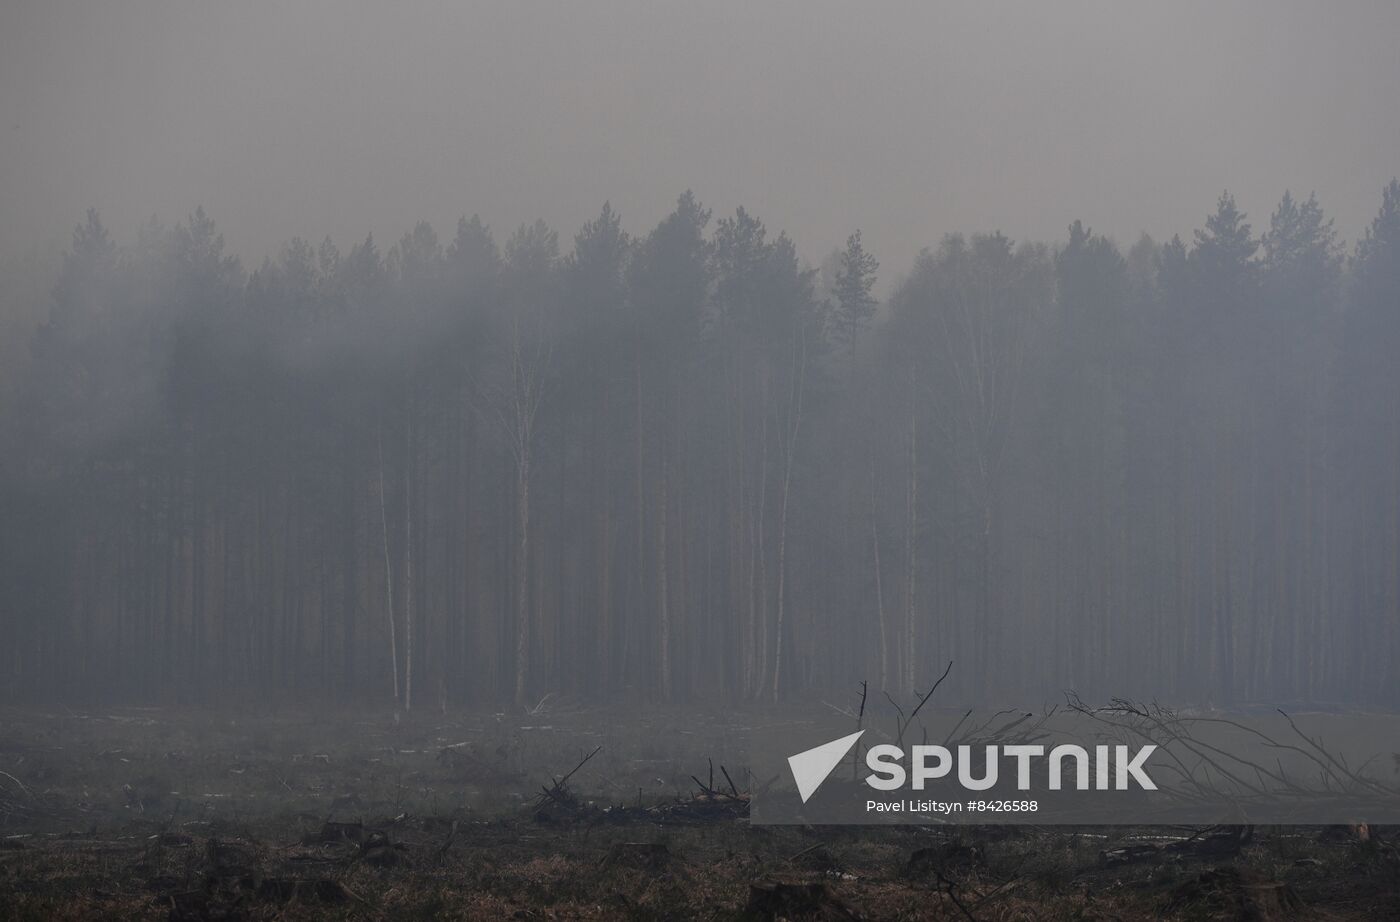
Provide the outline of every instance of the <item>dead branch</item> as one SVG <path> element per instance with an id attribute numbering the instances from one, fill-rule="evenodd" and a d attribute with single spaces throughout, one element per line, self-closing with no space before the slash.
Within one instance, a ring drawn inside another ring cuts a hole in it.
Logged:
<path id="1" fill-rule="evenodd" d="M 547 803 L 551 802 L 568 809 L 573 809 L 577 803 L 576 799 L 567 788 L 567 783 L 574 774 L 579 770 L 603 748 L 599 745 L 585 756 L 566 774 L 561 778 L 554 780 L 549 787 L 541 787 L 541 794 L 537 800 L 537 806 L 542 806 Z"/>
<path id="2" fill-rule="evenodd" d="M 0 775 L 14 783 L 33 803 L 37 800 L 33 794 L 20 780 L 10 773 L 0 770 Z"/>
<path id="3" fill-rule="evenodd" d="M 927 693 L 923 695 L 907 719 L 900 722 L 896 745 L 902 745 L 905 732 L 917 716 L 919 712 L 933 695 L 949 674 L 954 662 L 950 660 L 944 672 L 932 686 Z"/>

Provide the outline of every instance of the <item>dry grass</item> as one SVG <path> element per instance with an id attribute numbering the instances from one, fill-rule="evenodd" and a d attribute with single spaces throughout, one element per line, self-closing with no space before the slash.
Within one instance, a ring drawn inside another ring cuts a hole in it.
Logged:
<path id="1" fill-rule="evenodd" d="M 265 715 L 253 718 L 189 712 L 123 711 L 83 714 L 8 711 L 0 714 L 0 767 L 28 789 L 0 786 L 0 918 L 351 919 L 745 919 L 753 885 L 767 885 L 756 905 L 819 918 L 912 919 L 1400 919 L 1400 862 L 1383 829 L 1369 841 L 1318 830 L 1261 829 L 1239 856 L 1224 863 L 1177 857 L 1104 868 L 1099 852 L 1173 830 L 968 827 L 964 829 L 750 827 L 743 816 L 647 810 L 689 793 L 712 757 L 734 769 L 743 762 L 731 717 L 687 714 L 681 735 L 675 714 L 617 715 L 559 712 L 520 719 L 481 715 L 394 722 L 386 716 Z M 541 823 L 534 814 L 535 793 L 599 744 L 604 749 L 568 782 L 580 813 Z"/>

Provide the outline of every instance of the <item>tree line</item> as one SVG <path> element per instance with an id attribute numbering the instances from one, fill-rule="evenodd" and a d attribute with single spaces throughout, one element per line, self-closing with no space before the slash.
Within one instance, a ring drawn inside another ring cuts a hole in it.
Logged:
<path id="1" fill-rule="evenodd" d="M 498 240 L 478 218 L 462 219 L 447 243 L 425 222 L 382 252 L 372 235 L 346 251 L 297 239 L 247 273 L 202 210 L 169 229 L 151 221 L 120 247 L 94 212 L 76 229 L 56 284 L 0 404 L 0 689 L 8 700 L 98 696 L 135 700 L 308 699 L 392 704 L 403 709 L 536 702 L 546 694 L 656 701 L 788 699 L 844 690 L 863 679 L 894 694 L 922 689 L 952 659 L 949 698 L 985 704 L 1078 691 L 1224 705 L 1264 701 L 1400 702 L 1400 197 L 1392 181 L 1365 237 L 1345 251 L 1316 199 L 1284 196 L 1258 233 L 1226 193 L 1190 241 L 1140 239 L 1125 251 L 1076 221 L 1053 247 L 986 233 L 946 236 L 878 303 L 878 262 L 856 234 L 814 268 L 745 209 L 716 219 L 690 192 L 646 235 L 633 237 L 608 205 L 567 242 L 539 221 Z"/>

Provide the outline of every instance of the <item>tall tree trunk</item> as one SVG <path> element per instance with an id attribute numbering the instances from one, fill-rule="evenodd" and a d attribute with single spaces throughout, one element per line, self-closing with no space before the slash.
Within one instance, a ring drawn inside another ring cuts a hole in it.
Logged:
<path id="1" fill-rule="evenodd" d="M 634 536 L 635 548 L 635 574 L 633 611 L 634 619 L 631 625 L 634 632 L 644 623 L 641 614 L 645 612 L 645 535 L 644 400 L 642 365 L 642 344 L 637 341 L 634 368 L 635 413 L 634 428 L 635 500 L 636 532 Z M 629 660 L 627 653 L 631 646 L 625 643 L 624 650 L 624 669 Z"/>
<path id="2" fill-rule="evenodd" d="M 753 545 L 756 556 L 756 596 L 758 635 L 757 661 L 758 665 L 758 677 L 754 692 L 755 696 L 760 696 L 768 681 L 770 665 L 769 657 L 768 580 L 766 521 L 768 486 L 769 404 L 767 375 L 763 379 L 762 396 L 760 407 L 761 427 L 758 502 L 755 518 L 755 536 Z"/>
<path id="3" fill-rule="evenodd" d="M 908 474 L 906 486 L 906 517 L 905 554 L 906 560 L 905 623 L 906 633 L 903 656 L 905 666 L 903 680 L 904 691 L 912 692 L 914 688 L 916 621 L 916 545 L 918 474 L 917 465 L 917 409 L 915 372 L 911 366 L 909 390 L 910 411 L 908 431 Z"/>
<path id="4" fill-rule="evenodd" d="M 399 705 L 399 687 L 396 620 L 394 610 L 393 570 L 390 552 L 385 495 L 384 461 L 383 454 L 383 424 L 380 420 L 377 437 L 379 502 L 381 515 L 381 531 L 385 568 L 386 606 L 388 619 L 393 697 L 396 710 Z"/>
<path id="5" fill-rule="evenodd" d="M 795 453 L 802 421 L 806 363 L 806 342 L 805 331 L 799 327 L 798 336 L 793 362 L 789 400 L 790 425 L 786 437 L 782 491 L 780 502 L 780 513 L 777 569 L 776 623 L 774 645 L 774 668 L 771 691 L 775 702 L 779 693 L 781 677 L 785 611 L 787 532 L 790 490 Z M 800 317 L 799 325 L 806 319 Z"/>
<path id="6" fill-rule="evenodd" d="M 611 388 L 606 379 L 600 377 L 603 392 L 601 414 L 594 420 L 593 433 L 595 468 L 601 494 L 596 504 L 597 522 L 597 555 L 598 653 L 597 683 L 605 690 L 612 681 L 612 655 L 614 628 L 613 622 L 611 574 L 611 478 L 604 446 L 606 442 L 599 430 L 606 425 L 609 418 Z"/>
<path id="7" fill-rule="evenodd" d="M 668 589 L 668 556 L 669 452 L 663 440 L 660 459 L 661 469 L 658 502 L 658 560 L 657 567 L 658 623 L 660 689 L 663 700 L 670 700 L 672 692 L 671 631 Z"/>
<path id="8" fill-rule="evenodd" d="M 413 595 L 414 586 L 413 575 L 413 497 L 414 453 L 412 406 L 406 400 L 406 453 L 404 471 L 404 510 L 405 532 L 404 544 L 405 620 L 405 650 L 404 705 L 405 711 L 412 711 L 413 656 L 414 652 L 413 635 L 414 618 Z"/>
<path id="9" fill-rule="evenodd" d="M 887 627 L 880 553 L 879 519 L 876 501 L 875 480 L 875 463 L 873 453 L 870 459 L 870 515 L 873 555 L 874 578 L 880 650 L 880 687 L 882 691 L 888 690 L 888 648 Z"/>
<path id="10" fill-rule="evenodd" d="M 514 601 L 516 626 L 515 649 L 516 658 L 515 699 L 517 706 L 527 706 L 530 634 L 529 602 L 530 450 L 528 445 L 524 445 L 518 458 L 516 468 L 517 514 L 516 526 L 515 597 Z"/>

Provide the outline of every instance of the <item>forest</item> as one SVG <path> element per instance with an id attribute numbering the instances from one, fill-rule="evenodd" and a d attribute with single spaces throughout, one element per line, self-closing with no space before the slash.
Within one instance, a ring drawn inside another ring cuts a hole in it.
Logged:
<path id="1" fill-rule="evenodd" d="M 859 683 L 907 696 L 956 663 L 940 697 L 970 703 L 1052 700 L 1067 690 L 1230 708 L 1260 701 L 1400 707 L 1400 209 L 1400 182 L 1391 181 L 1363 238 L 1344 245 L 1317 200 L 1286 194 L 1261 221 L 1223 193 L 1189 240 L 1142 237 L 1125 249 L 1075 220 L 1055 242 L 1016 241 L 999 232 L 950 235 L 921 252 L 904 278 L 885 278 L 859 234 L 814 264 L 747 210 L 717 217 L 688 191 L 654 229 L 630 232 L 609 205 L 569 239 L 540 221 L 499 236 L 475 217 L 462 219 L 449 240 L 424 222 L 388 246 L 371 235 L 347 248 L 295 239 L 249 271 L 202 209 L 170 228 L 151 220 L 120 244 L 94 211 L 76 228 L 57 277 L 0 372 L 0 701 L 315 701 L 432 710 L 481 705 L 531 707 L 543 699 L 755 702 L 846 695 Z"/>

